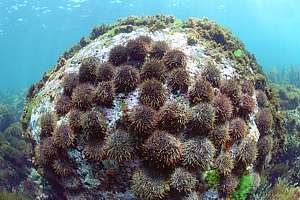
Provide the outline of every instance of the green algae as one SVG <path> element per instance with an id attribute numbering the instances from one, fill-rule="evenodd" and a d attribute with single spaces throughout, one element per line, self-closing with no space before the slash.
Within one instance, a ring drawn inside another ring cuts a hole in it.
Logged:
<path id="1" fill-rule="evenodd" d="M 213 187 L 217 185 L 219 183 L 220 179 L 220 175 L 218 171 L 219 170 L 214 169 L 213 170 L 209 170 L 204 172 L 203 174 L 203 178 L 205 181 L 209 186 L 209 187 Z"/>
<path id="2" fill-rule="evenodd" d="M 234 51 L 234 56 L 237 57 L 242 57 L 244 54 L 242 50 L 240 49 L 238 49 Z"/>
<path id="3" fill-rule="evenodd" d="M 251 192 L 253 185 L 253 177 L 249 175 L 245 175 L 241 177 L 240 176 L 240 181 L 239 186 L 235 192 L 234 192 L 233 196 L 233 200 L 244 200 L 246 199 L 248 194 Z"/>
<path id="4" fill-rule="evenodd" d="M 17 194 L 5 192 L 1 192 L 0 195 L 0 200 L 28 200 L 30 199 L 21 196 Z"/>

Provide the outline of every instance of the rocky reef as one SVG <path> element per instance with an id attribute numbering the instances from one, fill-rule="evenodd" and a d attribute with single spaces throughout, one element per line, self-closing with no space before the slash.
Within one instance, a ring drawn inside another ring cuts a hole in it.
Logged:
<path id="1" fill-rule="evenodd" d="M 157 15 L 148 17 L 131 17 L 120 20 L 112 25 L 102 25 L 93 29 L 90 37 L 81 39 L 79 43 L 64 53 L 56 65 L 37 83 L 29 89 L 22 118 L 22 126 L 26 136 L 32 143 L 34 149 L 33 162 L 38 172 L 51 187 L 55 199 L 151 199 L 225 199 L 229 197 L 236 199 L 246 199 L 248 193 L 259 185 L 260 170 L 270 160 L 272 153 L 282 145 L 282 129 L 278 106 L 263 74 L 254 57 L 245 49 L 243 44 L 225 28 L 207 19 L 191 18 L 184 22 L 171 16 Z"/>

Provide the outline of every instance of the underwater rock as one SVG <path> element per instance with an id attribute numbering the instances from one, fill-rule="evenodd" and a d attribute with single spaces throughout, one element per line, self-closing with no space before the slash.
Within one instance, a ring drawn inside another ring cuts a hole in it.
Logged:
<path id="1" fill-rule="evenodd" d="M 184 199 L 194 194 L 200 195 L 205 199 L 221 199 L 217 189 L 208 187 L 212 181 L 217 186 L 221 175 L 238 177 L 243 173 L 251 176 L 256 155 L 256 144 L 260 136 L 259 129 L 256 125 L 256 115 L 261 109 L 256 102 L 256 93 L 242 88 L 246 80 L 252 86 L 257 80 L 264 76 L 255 60 L 246 50 L 241 42 L 226 29 L 207 19 L 190 19 L 182 21 L 169 16 L 158 15 L 146 17 L 130 17 L 107 27 L 101 26 L 93 30 L 91 40 L 67 58 L 63 65 L 59 64 L 37 83 L 27 99 L 22 119 L 22 125 L 35 150 L 35 166 L 42 177 L 52 185 L 53 193 L 57 195 L 57 199 L 174 199 L 174 194 L 181 193 L 175 198 Z M 41 119 L 45 113 L 57 114 L 54 125 L 47 135 L 41 132 Z M 253 101 L 254 108 L 248 109 L 246 114 L 241 110 L 242 96 L 246 93 Z M 50 157 L 44 143 L 54 136 L 52 147 L 59 157 Z M 260 120 L 261 127 L 268 127 L 270 135 L 276 135 L 275 124 L 262 124 L 265 120 Z M 235 133 L 232 127 L 237 118 L 243 128 L 242 133 Z M 229 170 L 221 165 L 228 156 L 233 159 Z M 106 64 L 109 77 L 102 80 L 101 69 Z M 62 108 L 62 95 L 70 102 L 67 108 Z M 242 153 L 249 151 L 254 153 L 249 159 L 242 158 Z M 206 183 L 201 178 L 203 174 L 211 174 L 206 178 L 210 183 Z M 234 51 L 243 51 L 242 56 L 234 57 Z M 192 33 L 196 42 L 191 43 L 189 38 Z M 277 112 L 271 101 L 272 115 Z M 66 88 L 66 81 L 71 74 L 72 78 Z M 193 157 L 188 151 L 200 152 Z M 130 31 L 119 31 L 130 25 Z M 203 107 L 207 112 L 196 112 Z M 208 119 L 216 114 L 216 120 Z M 193 179 L 193 184 L 185 182 Z M 79 74 L 79 82 L 75 77 Z M 184 176 L 187 180 L 179 180 Z M 234 88 L 229 86 L 234 82 Z"/>

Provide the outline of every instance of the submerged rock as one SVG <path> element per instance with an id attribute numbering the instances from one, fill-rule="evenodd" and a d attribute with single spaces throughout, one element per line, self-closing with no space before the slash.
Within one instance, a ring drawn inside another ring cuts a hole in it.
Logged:
<path id="1" fill-rule="evenodd" d="M 269 110 L 259 107 L 256 101 L 255 85 L 257 80 L 261 81 L 263 75 L 253 56 L 245 50 L 244 45 L 226 29 L 207 19 L 189 19 L 183 22 L 171 16 L 130 17 L 105 28 L 94 29 L 89 42 L 77 49 L 73 49 L 30 90 L 22 118 L 23 127 L 27 137 L 31 139 L 34 149 L 34 163 L 40 174 L 52 187 L 57 199 L 175 199 L 189 199 L 192 193 L 205 199 L 221 199 L 233 194 L 219 192 L 222 180 L 226 178 L 216 169 L 215 159 L 219 157 L 218 164 L 223 163 L 219 156 L 226 152 L 234 161 L 234 165 L 229 169 L 223 169 L 228 176 L 239 176 L 253 173 L 257 153 L 256 144 L 261 135 L 270 135 L 276 137 L 275 123 L 263 124 L 277 113 L 271 100 Z M 263 111 L 270 118 L 257 121 L 256 117 Z M 179 182 L 174 172 L 183 166 Z M 212 169 L 211 177 L 202 178 L 204 173 Z M 195 184 L 191 185 L 183 179 L 193 179 Z M 55 116 L 47 120 L 45 116 Z M 174 183 L 170 185 L 170 176 Z M 105 71 L 110 74 L 103 75 Z"/>

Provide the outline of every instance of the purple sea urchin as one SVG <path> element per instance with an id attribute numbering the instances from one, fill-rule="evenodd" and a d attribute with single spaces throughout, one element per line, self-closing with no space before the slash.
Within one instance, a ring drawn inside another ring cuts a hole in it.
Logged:
<path id="1" fill-rule="evenodd" d="M 88 57 L 83 59 L 81 65 L 79 69 L 79 81 L 83 83 L 84 82 L 95 82 L 96 78 L 96 70 L 99 66 L 101 64 L 99 59 L 95 57 Z"/>
<path id="2" fill-rule="evenodd" d="M 159 115 L 159 121 L 158 123 L 160 128 L 167 131 L 171 133 L 178 133 L 183 129 L 184 129 L 189 121 L 191 115 L 187 107 L 183 104 L 179 103 L 175 101 L 173 101 L 166 103 L 161 109 Z"/>
<path id="3" fill-rule="evenodd" d="M 45 138 L 41 144 L 40 148 L 42 148 L 39 150 L 43 151 L 44 154 L 49 160 L 54 157 L 57 153 L 57 145 L 55 140 L 53 136 L 52 136 Z"/>
<path id="4" fill-rule="evenodd" d="M 152 132 L 155 127 L 157 123 L 156 117 L 155 115 L 155 111 L 150 108 L 149 108 L 145 106 L 141 105 L 137 107 L 136 107 L 130 115 L 129 117 L 130 119 L 130 128 L 133 133 L 139 135 L 148 135 Z"/>
<path id="5" fill-rule="evenodd" d="M 213 129 L 215 122 L 215 110 L 213 106 L 211 104 L 207 103 L 201 103 L 199 104 L 198 104 L 192 108 L 192 116 L 189 124 L 189 128 L 190 128 L 192 132 L 199 134 L 209 135 L 207 134 Z"/>
<path id="6" fill-rule="evenodd" d="M 114 77 L 115 73 L 115 70 L 111 63 L 105 63 L 103 64 L 102 64 L 98 67 L 96 71 L 97 81 L 102 82 L 112 81 Z"/>
<path id="7" fill-rule="evenodd" d="M 75 109 L 71 110 L 71 112 L 70 110 L 68 119 L 69 125 L 73 130 L 74 132 L 78 132 L 76 131 L 80 130 L 81 126 L 80 124 L 81 112 L 79 110 Z"/>
<path id="8" fill-rule="evenodd" d="M 262 108 L 267 106 L 268 104 L 268 99 L 265 93 L 261 90 L 257 90 L 256 93 L 256 97 L 258 105 L 258 106 Z"/>
<path id="9" fill-rule="evenodd" d="M 219 87 L 221 78 L 221 72 L 215 65 L 210 62 L 204 67 L 204 68 L 201 74 L 202 77 L 206 80 L 210 82 L 213 87 Z"/>
<path id="10" fill-rule="evenodd" d="M 97 105 L 107 107 L 111 107 L 113 104 L 113 102 L 115 94 L 115 89 L 113 83 L 110 81 L 106 82 L 102 82 L 98 83 L 97 87 L 95 88 L 94 97 L 94 101 Z"/>
<path id="11" fill-rule="evenodd" d="M 133 174 L 131 182 L 131 189 L 135 195 L 141 199 L 150 200 L 159 200 L 164 198 L 170 190 L 170 187 L 167 181 L 162 177 L 151 174 L 145 170 L 138 170 L 133 173 Z"/>
<path id="12" fill-rule="evenodd" d="M 46 137 L 46 136 L 50 136 L 53 132 L 55 128 L 57 119 L 56 120 L 56 116 L 55 114 L 50 112 L 45 112 L 47 113 L 42 114 L 40 121 L 41 125 L 41 136 Z"/>
<path id="13" fill-rule="evenodd" d="M 138 37 L 137 36 L 136 40 L 139 40 L 145 43 L 146 44 L 148 49 L 150 49 L 151 46 L 153 42 L 150 36 L 142 35 Z"/>
<path id="14" fill-rule="evenodd" d="M 215 107 L 216 111 L 216 116 L 218 121 L 220 122 L 224 122 L 230 119 L 232 116 L 233 107 L 231 102 L 229 98 L 222 94 L 217 96 L 213 99 L 213 106 Z"/>
<path id="15" fill-rule="evenodd" d="M 149 48 L 148 44 L 146 44 L 143 40 L 136 38 L 138 39 L 133 40 L 129 40 L 126 46 L 127 52 L 128 57 L 130 61 L 132 61 L 143 62 L 145 58 L 147 55 Z"/>
<path id="16" fill-rule="evenodd" d="M 233 169 L 234 167 L 234 161 L 231 154 L 226 152 L 225 153 L 221 153 L 216 159 L 215 161 L 215 165 L 219 172 L 221 174 L 225 176 L 229 175 Z"/>
<path id="17" fill-rule="evenodd" d="M 221 181 L 221 186 L 220 184 L 219 190 L 223 196 L 228 196 L 234 193 L 234 192 L 238 186 L 239 185 L 239 181 L 238 177 L 237 177 L 233 175 L 231 175 L 224 177 Z"/>
<path id="18" fill-rule="evenodd" d="M 158 168 L 171 168 L 175 166 L 180 160 L 182 155 L 182 145 L 180 141 L 175 137 L 166 132 L 162 131 L 156 131 L 147 139 L 143 146 L 143 153 L 145 160 L 146 160 L 150 163 L 149 164 L 153 165 Z"/>
<path id="19" fill-rule="evenodd" d="M 59 126 L 55 129 L 54 136 L 54 138 L 55 142 L 59 148 L 66 149 L 72 147 L 74 145 L 75 137 L 75 136 L 72 130 L 68 125 L 64 124 L 63 124 Z"/>
<path id="20" fill-rule="evenodd" d="M 210 102 L 213 98 L 214 94 L 212 85 L 207 81 L 201 78 L 198 78 L 192 87 L 189 91 L 189 95 L 191 103 L 194 104 L 200 103 L 203 102 Z"/>
<path id="21" fill-rule="evenodd" d="M 164 103 L 166 99 L 166 94 L 167 92 L 162 83 L 156 80 L 155 80 L 151 79 L 153 80 L 148 80 L 142 83 L 140 87 L 140 94 L 139 99 L 141 102 L 143 104 L 151 108 L 156 110 L 160 108 Z"/>
<path id="22" fill-rule="evenodd" d="M 267 135 L 263 137 L 261 137 L 258 141 L 258 150 L 259 156 L 264 156 L 268 154 L 268 153 L 272 151 L 273 147 L 273 137 L 271 135 Z"/>
<path id="23" fill-rule="evenodd" d="M 213 163 L 213 159 L 216 151 L 214 146 L 209 140 L 205 138 L 206 139 L 196 140 L 189 140 L 184 143 L 183 159 L 182 161 L 184 166 L 189 167 L 187 168 L 198 169 L 207 170 L 211 167 Z"/>
<path id="24" fill-rule="evenodd" d="M 168 70 L 171 70 L 177 68 L 185 68 L 187 63 L 187 59 L 185 54 L 182 51 L 178 50 L 171 50 L 167 52 L 166 52 L 163 58 L 163 61 Z"/>
<path id="25" fill-rule="evenodd" d="M 104 116 L 99 112 L 93 111 L 87 111 L 89 112 L 84 113 L 81 119 L 81 124 L 84 136 L 89 139 L 92 138 L 96 137 L 97 138 L 104 138 L 106 130 L 106 124 Z"/>
<path id="26" fill-rule="evenodd" d="M 104 145 L 104 151 L 108 158 L 112 160 L 117 160 L 115 161 L 120 162 L 132 159 L 134 152 L 134 146 L 132 138 L 131 138 L 129 133 L 123 132 L 125 131 L 116 130 L 116 131 L 106 137 Z"/>
<path id="27" fill-rule="evenodd" d="M 153 44 L 152 49 L 150 52 L 150 57 L 153 58 L 158 59 L 162 59 L 166 52 L 169 51 L 169 47 L 167 43 L 164 41 L 158 41 Z"/>
<path id="28" fill-rule="evenodd" d="M 114 81 L 115 86 L 118 93 L 123 92 L 127 93 L 133 91 L 137 86 L 140 80 L 139 74 L 137 70 L 133 66 L 127 65 L 123 65 L 125 66 L 121 66 L 117 71 Z"/>
<path id="29" fill-rule="evenodd" d="M 74 90 L 72 96 L 72 102 L 75 108 L 82 110 L 86 110 L 92 107 L 93 101 L 93 96 L 94 88 L 91 84 L 85 83 L 78 85 Z"/>
<path id="30" fill-rule="evenodd" d="M 256 104 L 254 99 L 250 96 L 245 94 L 246 95 L 242 95 L 240 102 L 239 108 L 239 112 L 240 116 L 245 117 L 243 118 L 248 118 L 250 114 L 254 111 Z"/>
<path id="31" fill-rule="evenodd" d="M 253 96 L 254 92 L 254 84 L 250 81 L 244 80 L 241 85 L 242 91 L 244 94 L 251 96 Z"/>
<path id="32" fill-rule="evenodd" d="M 177 68 L 179 69 L 174 69 L 170 74 L 168 80 L 168 86 L 174 93 L 174 91 L 178 91 L 181 93 L 186 93 L 190 84 L 190 78 L 189 74 L 186 69 L 182 68 Z"/>
<path id="33" fill-rule="evenodd" d="M 100 139 L 96 139 L 94 140 L 89 140 L 87 144 L 84 145 L 83 150 L 84 153 L 87 159 L 94 161 L 99 161 L 104 158 L 104 156 L 103 141 Z"/>
<path id="34" fill-rule="evenodd" d="M 79 78 L 78 74 L 74 73 L 70 73 L 66 75 L 63 80 L 64 95 L 71 96 L 74 88 L 79 84 Z"/>
<path id="35" fill-rule="evenodd" d="M 118 66 L 122 64 L 127 62 L 127 51 L 126 47 L 125 47 L 121 45 L 116 45 L 118 46 L 113 47 L 110 52 L 109 55 L 108 61 L 113 64 L 113 65 Z"/>
<path id="36" fill-rule="evenodd" d="M 148 79 L 155 79 L 159 81 L 164 82 L 166 77 L 165 73 L 165 68 L 163 64 L 160 60 L 152 59 L 154 60 L 147 61 L 142 67 L 141 74 L 140 74 L 142 82 Z"/>
<path id="37" fill-rule="evenodd" d="M 231 119 L 229 126 L 229 131 L 231 139 L 234 141 L 241 139 L 245 137 L 248 131 L 248 130 L 247 126 L 244 120 L 240 118 L 236 118 L 232 120 Z"/>
<path id="38" fill-rule="evenodd" d="M 257 155 L 257 148 L 256 143 L 253 139 L 249 138 L 245 138 L 247 139 L 242 140 L 241 144 L 239 145 L 237 153 L 237 158 L 236 156 L 237 161 L 242 163 L 247 166 L 248 165 L 252 164 L 255 160 Z"/>
<path id="39" fill-rule="evenodd" d="M 47 154 L 52 152 L 47 152 L 46 149 L 43 148 L 41 144 L 37 145 L 36 145 L 34 149 L 34 159 L 32 161 L 35 166 L 40 167 L 46 166 L 50 162 L 49 155 L 50 154 Z M 52 150 L 51 148 L 50 150 Z"/>
<path id="40" fill-rule="evenodd" d="M 228 126 L 223 124 L 216 126 L 209 134 L 209 139 L 218 147 L 219 147 L 224 144 L 230 139 L 229 130 Z"/>
<path id="41" fill-rule="evenodd" d="M 63 96 L 60 96 L 56 103 L 55 108 L 57 115 L 60 116 L 66 115 L 72 107 L 72 101 L 70 97 L 65 95 L 61 95 Z"/>
<path id="42" fill-rule="evenodd" d="M 241 96 L 242 92 L 241 86 L 239 84 L 236 80 L 231 79 L 226 81 L 221 85 L 220 90 L 220 91 L 228 97 L 229 97 L 232 102 L 232 104 L 236 106 L 240 101 Z"/>
<path id="43" fill-rule="evenodd" d="M 184 197 L 183 200 L 200 200 L 203 198 L 201 197 L 200 197 L 199 193 L 195 191 L 193 191 L 191 192 Z"/>
<path id="44" fill-rule="evenodd" d="M 256 116 L 256 122 L 258 129 L 261 134 L 265 134 L 269 132 L 272 127 L 273 123 L 273 117 L 271 113 L 265 109 L 263 109 L 259 111 Z"/>
<path id="45" fill-rule="evenodd" d="M 176 168 L 172 174 L 170 180 L 170 184 L 171 188 L 175 189 L 176 191 L 181 192 L 187 193 L 192 191 L 195 189 L 198 182 L 198 181 L 194 175 L 183 168 Z"/>
<path id="46" fill-rule="evenodd" d="M 53 169 L 56 174 L 62 177 L 70 176 L 73 172 L 73 168 L 71 164 L 68 159 L 64 158 L 58 158 L 54 160 L 52 166 Z"/>

